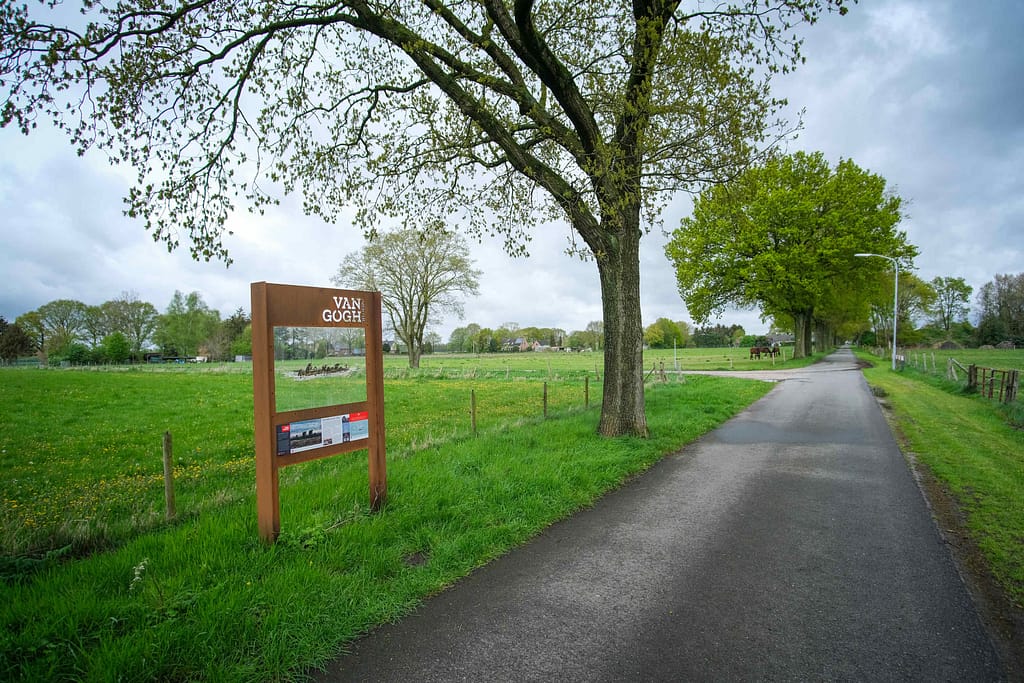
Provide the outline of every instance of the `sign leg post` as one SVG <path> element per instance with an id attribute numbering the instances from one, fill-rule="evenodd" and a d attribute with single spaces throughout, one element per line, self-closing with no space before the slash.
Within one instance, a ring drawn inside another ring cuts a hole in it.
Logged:
<path id="1" fill-rule="evenodd" d="M 366 340 L 367 396 L 372 416 L 370 422 L 373 433 L 368 450 L 368 468 L 370 495 L 370 507 L 373 512 L 379 511 L 386 501 L 387 492 L 386 475 L 386 454 L 384 420 L 382 322 L 378 314 L 372 323 L 366 327 Z M 382 299 L 381 292 L 372 292 L 369 297 L 371 302 L 370 311 L 380 311 Z"/>

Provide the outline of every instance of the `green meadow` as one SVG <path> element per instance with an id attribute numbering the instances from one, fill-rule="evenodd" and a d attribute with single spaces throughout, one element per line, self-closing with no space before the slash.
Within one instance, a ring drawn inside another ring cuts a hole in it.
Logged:
<path id="1" fill-rule="evenodd" d="M 1006 350 L 980 349 L 962 349 L 950 350 L 928 349 L 909 349 L 904 352 L 907 364 L 917 369 L 937 372 L 941 374 L 946 374 L 947 364 L 950 359 L 954 360 L 965 367 L 973 364 L 990 368 L 1001 369 L 1016 369 L 1024 371 L 1024 349 Z M 963 373 L 957 369 L 958 374 L 963 378 Z"/>
<path id="2" fill-rule="evenodd" d="M 401 357 L 388 357 L 384 373 L 389 497 L 381 513 L 370 513 L 365 451 L 301 464 L 281 470 L 282 536 L 272 547 L 259 541 L 254 498 L 252 383 L 248 365 L 148 367 L 93 370 L 0 369 L 0 524 L 0 592 L 0 680 L 277 680 L 298 678 L 376 624 L 397 619 L 423 599 L 526 540 L 735 414 L 770 389 L 768 384 L 729 378 L 661 375 L 659 366 L 724 367 L 771 367 L 771 361 L 749 361 L 741 351 L 649 354 L 648 415 L 651 439 L 602 439 L 595 435 L 600 399 L 601 354 L 511 354 L 504 356 L 429 356 L 418 371 L 408 370 Z M 278 366 L 277 386 L 300 402 L 357 393 L 361 375 L 356 362 L 345 375 L 299 380 L 294 374 L 303 362 Z M 161 445 L 165 430 L 173 435 L 177 519 L 167 521 L 164 514 Z M 477 400 L 477 432 L 472 433 L 470 394 Z"/>

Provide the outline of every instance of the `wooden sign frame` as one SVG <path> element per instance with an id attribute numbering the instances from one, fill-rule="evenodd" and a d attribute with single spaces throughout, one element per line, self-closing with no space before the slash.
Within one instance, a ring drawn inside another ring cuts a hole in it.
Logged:
<path id="1" fill-rule="evenodd" d="M 251 284 L 252 320 L 252 341 L 257 510 L 260 536 L 267 542 L 274 542 L 280 534 L 279 468 L 328 456 L 364 449 L 368 450 L 369 493 L 371 511 L 378 511 L 386 499 L 386 487 L 381 299 L 381 293 L 256 282 Z M 353 403 L 318 406 L 278 412 L 276 403 L 274 333 L 275 326 L 315 328 L 362 328 L 365 334 L 366 400 Z M 366 436 L 355 440 L 324 440 L 324 445 L 295 452 L 283 452 L 278 443 L 279 436 L 294 423 L 311 420 L 328 420 L 339 423 L 353 414 L 366 419 Z"/>

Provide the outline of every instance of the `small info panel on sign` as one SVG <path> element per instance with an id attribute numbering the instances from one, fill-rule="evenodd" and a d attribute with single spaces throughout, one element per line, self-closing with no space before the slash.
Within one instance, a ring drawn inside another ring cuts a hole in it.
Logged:
<path id="1" fill-rule="evenodd" d="M 325 417 L 278 425 L 276 429 L 277 442 L 276 455 L 287 455 L 341 443 L 367 439 L 369 435 L 369 412 L 358 412 L 335 416 Z"/>

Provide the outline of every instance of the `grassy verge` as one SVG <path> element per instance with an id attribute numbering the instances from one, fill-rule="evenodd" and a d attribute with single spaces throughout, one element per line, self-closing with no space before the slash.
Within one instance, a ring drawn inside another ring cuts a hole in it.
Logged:
<path id="1" fill-rule="evenodd" d="M 259 543 L 251 491 L 174 524 L 136 536 L 111 549 L 76 560 L 55 560 L 0 587 L 0 679 L 61 680 L 285 680 L 337 654 L 341 646 L 376 624 L 401 617 L 419 601 L 529 538 L 555 521 L 593 503 L 598 496 L 718 424 L 769 390 L 769 385 L 724 378 L 694 377 L 653 387 L 647 396 L 651 439 L 600 439 L 593 434 L 597 410 L 567 409 L 556 419 L 523 418 L 483 430 L 477 439 L 459 431 L 414 447 L 415 437 L 389 453 L 389 501 L 382 514 L 368 514 L 364 458 L 340 456 L 286 469 L 282 489 L 282 540 L 271 548 Z"/>
<path id="2" fill-rule="evenodd" d="M 966 517 L 969 532 L 983 554 L 995 577 L 1017 607 L 1024 608 L 1024 459 L 1024 432 L 1007 424 L 1004 412 L 993 402 L 962 393 L 956 385 L 909 370 L 894 373 L 885 367 L 877 366 L 864 371 L 869 384 L 883 390 L 908 447 L 919 462 L 924 464 L 957 500 Z"/>

